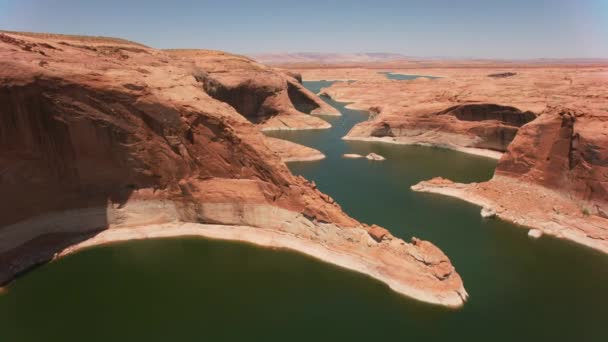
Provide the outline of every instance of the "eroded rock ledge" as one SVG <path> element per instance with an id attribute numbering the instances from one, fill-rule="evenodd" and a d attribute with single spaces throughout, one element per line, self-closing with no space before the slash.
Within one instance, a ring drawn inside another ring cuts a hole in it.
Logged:
<path id="1" fill-rule="evenodd" d="M 436 70 L 408 70 L 402 72 L 423 75 L 427 73 L 442 74 L 446 77 L 431 80 L 424 78 L 407 81 L 397 81 L 378 78 L 372 79 L 366 78 L 353 82 L 337 82 L 327 88 L 323 89 L 323 93 L 339 101 L 350 102 L 349 108 L 370 110 L 370 120 L 357 124 L 344 139 L 380 141 L 401 144 L 417 144 L 438 146 L 486 156 L 498 159 L 513 140 L 520 127 L 533 120 L 549 106 L 564 105 L 575 109 L 577 105 L 591 108 L 600 113 L 605 112 L 602 102 L 605 95 L 605 78 L 601 70 L 590 68 L 580 71 L 571 67 L 556 70 L 536 69 L 526 69 L 509 78 L 491 78 L 486 76 L 492 69 L 446 69 Z"/>
<path id="2" fill-rule="evenodd" d="M 538 119 L 523 127 L 498 164 L 494 177 L 490 181 L 482 183 L 462 184 L 443 179 L 435 179 L 417 184 L 411 188 L 416 191 L 437 193 L 462 199 L 483 207 L 486 212 L 493 212 L 497 217 L 538 230 L 542 233 L 571 240 L 608 254 L 608 176 L 608 135 L 600 133 L 608 130 L 608 118 L 561 107 L 551 107 L 541 114 Z"/>
<path id="3" fill-rule="evenodd" d="M 410 244 L 394 237 L 378 242 L 368 234 L 371 228 L 347 216 L 333 200 L 303 178 L 292 175 L 278 155 L 269 149 L 259 127 L 267 128 L 272 118 L 254 125 L 247 113 L 258 116 L 256 109 L 281 108 L 289 97 L 288 88 L 278 87 L 278 94 L 251 80 L 263 79 L 289 81 L 271 68 L 251 69 L 249 61 L 240 57 L 212 51 L 165 52 L 121 40 L 70 36 L 3 33 L 0 37 L 0 189 L 4 199 L 0 219 L 0 285 L 4 285 L 33 266 L 82 247 L 133 238 L 190 235 L 230 239 L 293 249 L 366 274 L 386 283 L 400 293 L 431 303 L 460 307 L 467 297 L 462 281 L 445 255 L 430 243 L 416 240 Z M 236 88 L 246 101 L 234 103 L 232 97 L 218 100 L 224 88 L 230 93 Z M 209 75 L 220 84 L 215 90 L 201 84 L 201 75 Z M 282 120 L 292 115 L 278 113 L 274 117 Z M 248 75 L 238 76 L 245 69 Z"/>
<path id="4" fill-rule="evenodd" d="M 399 144 L 411 144 L 437 146 L 498 159 L 515 136 L 519 127 L 537 117 L 533 112 L 523 112 L 513 107 L 487 103 L 466 103 L 435 111 L 435 108 L 421 109 L 413 109 L 411 113 L 405 117 L 390 115 L 382 115 L 382 109 L 378 107 L 372 107 L 371 113 L 375 116 L 370 120 L 356 125 L 343 139 L 352 140 L 377 141 Z"/>
<path id="5" fill-rule="evenodd" d="M 271 137 L 266 137 L 266 144 L 268 148 L 276 153 L 284 162 L 307 161 L 314 161 L 324 159 L 325 155 L 321 152 L 315 149 L 289 141 Z"/>

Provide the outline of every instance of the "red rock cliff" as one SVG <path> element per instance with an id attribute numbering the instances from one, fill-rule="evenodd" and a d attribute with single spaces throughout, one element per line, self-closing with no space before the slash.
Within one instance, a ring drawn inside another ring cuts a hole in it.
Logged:
<path id="1" fill-rule="evenodd" d="M 241 226 L 264 228 L 266 233 L 303 241 L 306 251 L 320 250 L 319 258 L 336 253 L 347 267 L 364 271 L 385 282 L 402 293 L 435 303 L 460 306 L 467 297 L 460 278 L 443 253 L 398 239 L 375 241 L 367 232 L 369 228 L 346 215 L 334 201 L 303 178 L 292 175 L 282 161 L 265 145 L 265 138 L 250 120 L 276 110 L 278 119 L 293 115 L 293 90 L 314 102 L 322 102 L 313 94 L 301 92 L 296 79 L 266 67 L 252 68 L 250 62 L 237 56 L 207 51 L 165 52 L 117 39 L 32 34 L 0 33 L 0 191 L 2 198 L 0 221 L 0 284 L 6 283 L 31 266 L 48 260 L 66 247 L 87 239 L 105 230 L 130 229 L 168 222 L 220 224 L 231 230 Z M 361 265 L 344 262 L 345 255 L 361 261 Z"/>
<path id="2" fill-rule="evenodd" d="M 601 113 L 583 112 L 563 107 L 550 107 L 538 118 L 521 129 L 497 166 L 496 174 L 520 179 L 536 183 L 563 193 L 573 198 L 591 203 L 591 209 L 608 218 L 608 116 Z"/>
<path id="3" fill-rule="evenodd" d="M 207 194 L 205 179 L 220 179 L 212 187 L 219 189 L 215 201 L 232 200 L 232 188 L 243 189 L 254 188 L 252 200 L 304 213 L 312 219 L 351 227 L 357 223 L 343 213 L 333 201 L 316 190 L 304 179 L 292 176 L 283 163 L 264 146 L 263 135 L 231 107 L 210 97 L 195 75 L 206 73 L 192 61 L 174 60 L 166 53 L 129 43 L 99 42 L 60 36 L 55 39 L 43 39 L 2 34 L 0 38 L 0 141 L 1 191 L 3 195 L 1 227 L 46 213 L 72 209 L 105 206 L 107 202 L 120 203 L 143 195 L 140 189 L 154 189 L 154 198 L 173 198 L 183 201 L 194 201 Z M 100 217 L 85 225 L 102 230 L 107 224 L 106 218 Z M 64 238 L 51 232 L 43 238 L 57 243 Z M 265 70 L 265 74 L 281 79 L 281 75 Z M 74 234 L 63 234 L 68 245 Z M 6 262 L 12 255 L 0 255 L 0 261 Z M 233 178 L 248 182 L 235 184 Z"/>

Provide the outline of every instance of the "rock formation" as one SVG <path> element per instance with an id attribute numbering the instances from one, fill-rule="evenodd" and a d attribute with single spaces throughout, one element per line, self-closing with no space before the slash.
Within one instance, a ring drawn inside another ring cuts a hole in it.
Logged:
<path id="1" fill-rule="evenodd" d="M 387 229 L 386 231 L 386 229 L 376 225 L 372 225 L 368 233 L 375 241 L 380 242 L 384 240 L 391 240 L 393 237 Z"/>
<path id="2" fill-rule="evenodd" d="M 508 149 L 508 153 L 499 161 L 495 174 L 499 176 L 505 176 L 535 183 L 562 193 L 567 197 L 581 201 L 581 206 L 587 208 L 588 212 L 608 219 L 608 206 L 608 112 L 576 110 L 563 107 L 553 107 L 546 110 L 538 119 L 523 127 Z"/>
<path id="3" fill-rule="evenodd" d="M 516 73 L 512 72 L 505 72 L 501 73 L 497 73 L 486 75 L 489 77 L 498 78 L 502 78 L 511 77 L 516 75 Z"/>
<path id="4" fill-rule="evenodd" d="M 382 161 L 386 159 L 386 158 L 382 156 L 375 153 L 369 153 L 366 157 L 366 159 L 374 161 Z"/>
<path id="5" fill-rule="evenodd" d="M 352 108 L 371 109 L 370 120 L 357 124 L 344 139 L 378 141 L 402 144 L 418 144 L 439 146 L 499 158 L 516 134 L 519 127 L 532 120 L 537 116 L 534 112 L 507 105 L 489 102 L 449 99 L 437 99 L 437 90 L 433 88 L 435 81 L 417 80 L 409 82 L 379 80 L 377 81 L 363 81 L 352 83 L 337 83 L 329 88 L 323 89 L 325 93 L 337 100 L 353 102 Z M 369 87 L 376 90 L 362 90 Z"/>
<path id="6" fill-rule="evenodd" d="M 217 51 L 187 50 L 167 50 L 170 55 L 192 61 L 198 72 L 193 73 L 195 78 L 201 83 L 205 91 L 211 96 L 216 99 L 229 104 L 250 121 L 261 126 L 263 130 L 296 129 L 321 129 L 331 127 L 329 123 L 319 118 L 305 114 L 340 115 L 338 111 L 324 102 L 301 85 L 301 76 L 291 72 L 280 72 L 241 56 L 232 55 Z"/>
<path id="7" fill-rule="evenodd" d="M 397 238 L 378 242 L 369 235 L 370 228 L 347 216 L 331 198 L 317 190 L 314 184 L 291 174 L 260 132 L 260 128 L 277 128 L 271 123 L 300 117 L 313 118 L 293 109 L 289 85 L 310 102 L 321 103 L 315 96 L 300 90 L 296 79 L 238 56 L 210 51 L 160 51 L 127 41 L 107 38 L 15 33 L 0 33 L 0 191 L 3 199 L 0 220 L 0 285 L 7 283 L 20 273 L 35 265 L 86 246 L 128 239 L 180 235 L 193 235 L 252 242 L 267 246 L 290 248 L 369 275 L 384 282 L 400 293 L 428 302 L 451 306 L 462 305 L 467 296 L 460 278 L 445 255 L 430 243 L 416 240 L 411 244 Z"/>
<path id="8" fill-rule="evenodd" d="M 429 80 L 396 81 L 367 77 L 362 71 L 357 71 L 363 78 L 355 82 L 338 82 L 322 91 L 337 100 L 351 102 L 350 108 L 371 109 L 373 114 L 368 121 L 356 125 L 344 139 L 381 141 L 393 143 L 434 145 L 500 159 L 493 180 L 484 183 L 460 184 L 446 180 L 436 179 L 413 186 L 414 190 L 439 193 L 464 199 L 483 207 L 482 216 L 494 216 L 537 229 L 543 233 L 569 239 L 608 253 L 608 75 L 608 65 L 579 66 L 575 65 L 547 66 L 540 64 L 508 67 L 518 72 L 498 73 L 504 66 L 496 65 L 485 67 L 457 65 L 399 71 L 405 74 L 440 75 L 444 78 Z M 354 75 L 351 69 L 309 70 L 301 69 L 305 76 L 322 77 L 325 73 L 340 77 L 340 73 Z"/>
<path id="9" fill-rule="evenodd" d="M 266 137 L 265 141 L 268 148 L 276 153 L 284 162 L 307 161 L 314 161 L 324 159 L 326 155 L 315 149 L 285 140 L 271 137 Z"/>
<path id="10" fill-rule="evenodd" d="M 605 213 L 608 209 L 608 133 L 608 115 L 590 108 L 575 110 L 562 107 L 548 107 L 538 118 L 522 127 L 498 164 L 493 178 L 486 183 L 460 184 L 440 179 L 420 183 L 411 188 L 417 191 L 432 192 L 460 198 L 482 206 L 482 214 L 490 212 L 501 218 L 532 228 L 530 237 L 540 237 L 543 233 L 571 240 L 598 250 L 608 253 L 608 218 Z"/>

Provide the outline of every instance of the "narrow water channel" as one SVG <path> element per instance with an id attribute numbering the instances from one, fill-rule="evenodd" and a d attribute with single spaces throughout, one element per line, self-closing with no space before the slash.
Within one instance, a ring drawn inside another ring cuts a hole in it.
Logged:
<path id="1" fill-rule="evenodd" d="M 404 240 L 414 236 L 433 241 L 449 256 L 464 280 L 471 299 L 461 310 L 450 310 L 417 302 L 397 295 L 382 284 L 365 276 L 335 267 L 292 252 L 263 249 L 244 244 L 185 238 L 130 242 L 91 249 L 41 267 L 17 280 L 6 295 L 0 295 L 0 341 L 161 341 L 222 340 L 307 341 L 316 340 L 385 341 L 608 341 L 608 257 L 564 241 L 548 238 L 529 240 L 526 230 L 497 220 L 481 219 L 478 208 L 458 200 L 409 191 L 409 186 L 421 180 L 441 176 L 464 182 L 487 180 L 493 175 L 494 161 L 453 151 L 424 147 L 348 142 L 341 139 L 354 124 L 367 119 L 366 113 L 345 108 L 343 103 L 326 100 L 342 112 L 343 116 L 326 118 L 333 126 L 330 130 L 277 132 L 271 134 L 319 149 L 328 157 L 318 162 L 289 163 L 292 171 L 316 182 L 319 188 L 336 199 L 347 213 L 361 221 L 383 225 Z M 388 158 L 382 162 L 341 158 L 342 153 L 366 153 L 373 151 Z M 305 82 L 305 86 L 316 92 L 330 82 Z"/>

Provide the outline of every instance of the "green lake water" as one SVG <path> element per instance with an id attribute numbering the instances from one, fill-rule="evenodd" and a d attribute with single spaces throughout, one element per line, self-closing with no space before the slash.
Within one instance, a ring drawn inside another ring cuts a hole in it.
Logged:
<path id="1" fill-rule="evenodd" d="M 341 137 L 356 123 L 367 119 L 366 113 L 343 108 L 345 104 L 325 99 L 343 113 L 343 117 L 325 117 L 333 126 L 330 130 L 275 132 L 271 135 L 320 149 L 328 158 L 317 162 L 289 163 L 292 171 L 314 181 L 321 190 L 335 198 L 347 213 L 363 222 L 382 225 L 401 238 L 419 237 L 433 241 L 449 256 L 463 279 L 470 298 L 462 309 L 452 310 L 422 303 L 397 295 L 381 283 L 367 277 L 288 251 L 264 249 L 245 244 L 189 238 L 135 241 L 90 249 L 38 268 L 14 281 L 6 295 L 0 295 L 0 341 L 326 341 L 576 341 L 608 341 L 608 257 L 565 241 L 544 237 L 538 240 L 528 239 L 526 230 L 498 220 L 481 219 L 478 207 L 455 199 L 409 191 L 409 187 L 421 180 L 441 176 L 464 182 L 488 180 L 492 175 L 495 161 L 451 151 L 433 148 L 343 141 Z M 341 158 L 342 153 L 364 153 L 375 152 L 388 158 L 382 162 Z M 314 92 L 332 82 L 304 82 Z"/>

